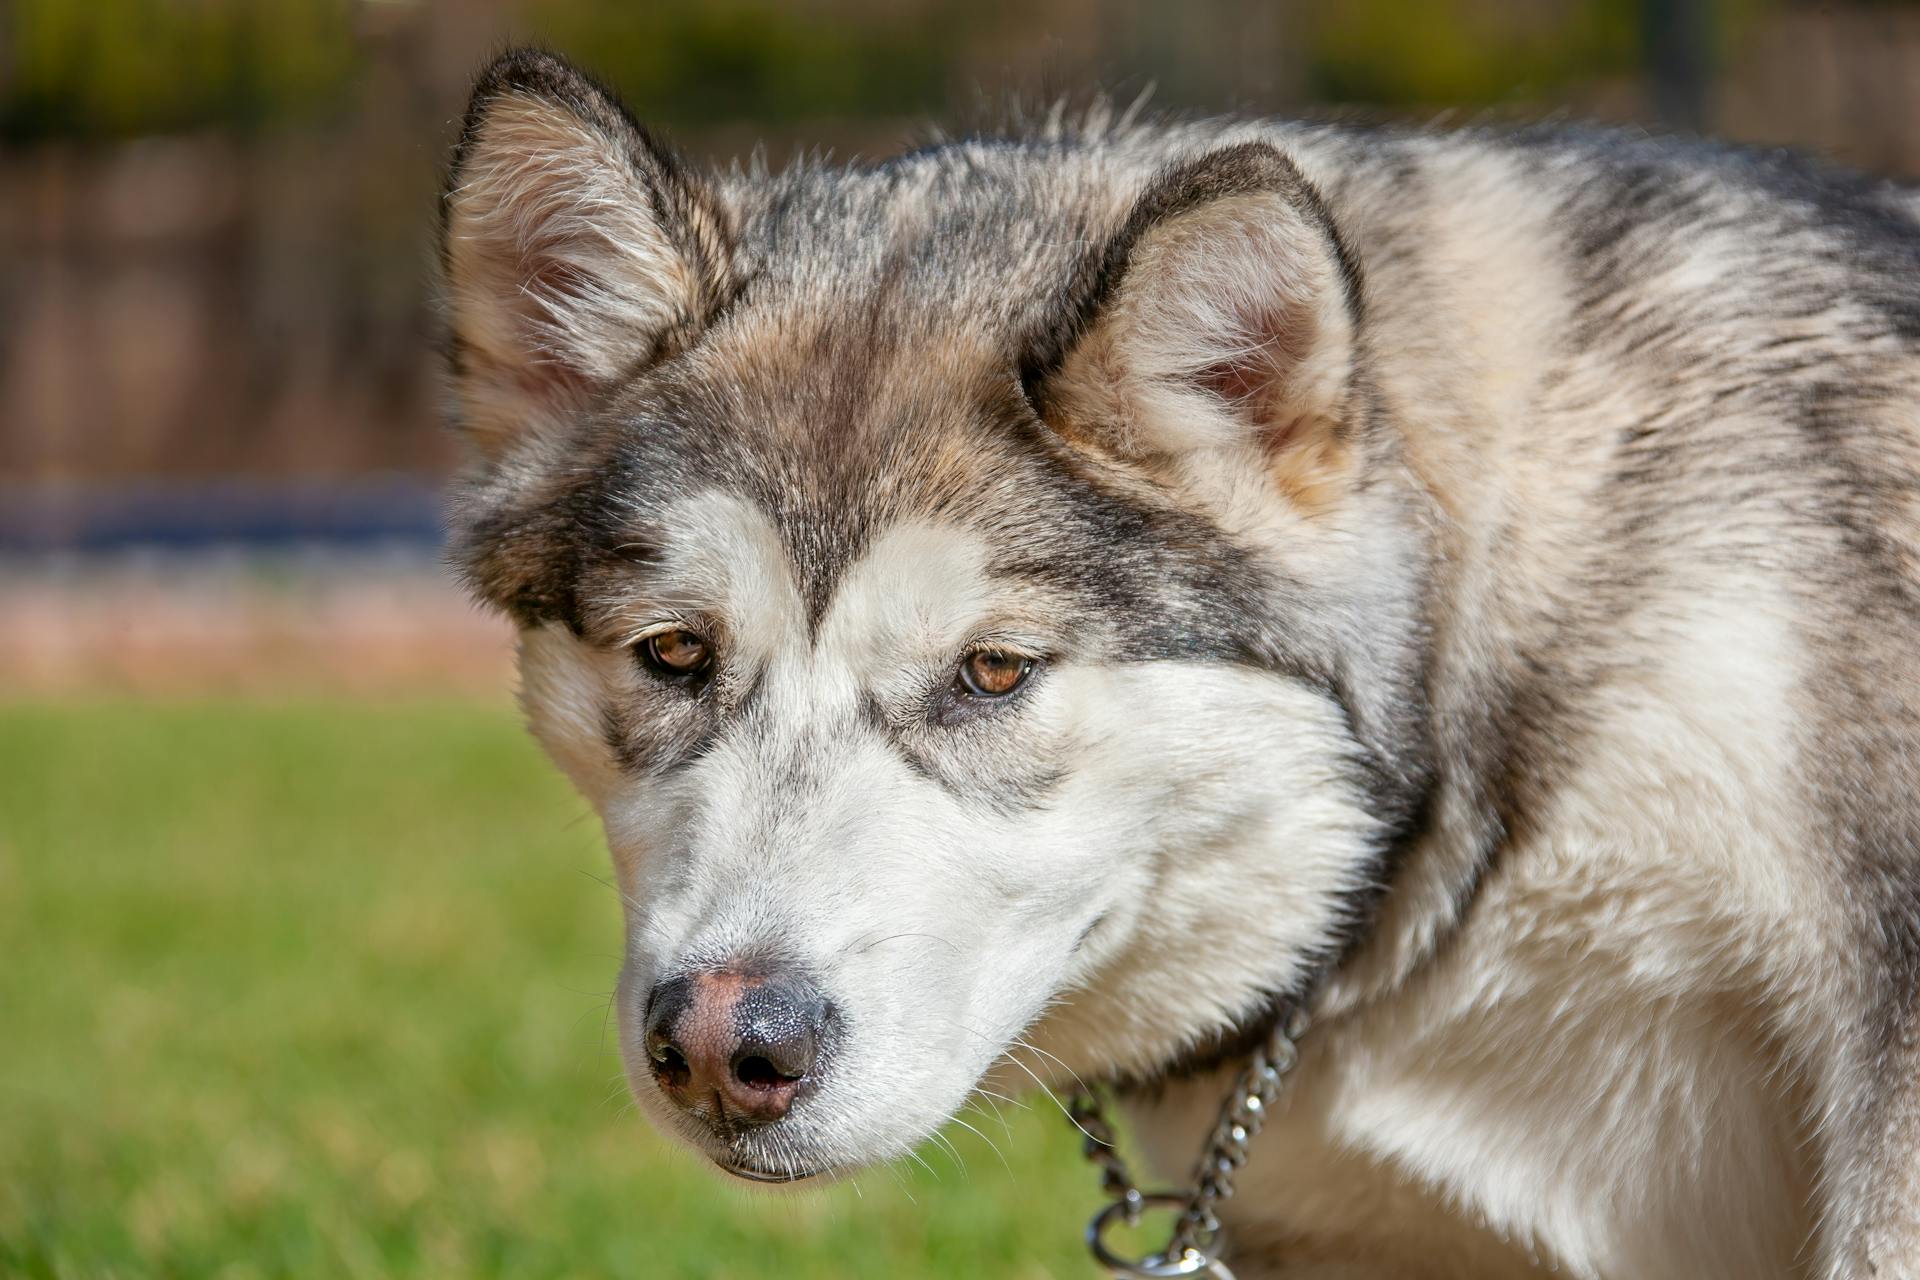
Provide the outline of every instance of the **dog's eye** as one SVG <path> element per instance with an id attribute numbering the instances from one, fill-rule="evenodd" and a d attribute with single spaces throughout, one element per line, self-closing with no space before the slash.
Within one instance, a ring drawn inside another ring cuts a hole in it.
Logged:
<path id="1" fill-rule="evenodd" d="M 960 665 L 958 679 L 965 691 L 977 698 L 996 699 L 1009 695 L 1023 683 L 1033 669 L 1033 662 L 1028 658 L 1002 650 L 987 649 L 977 651 L 967 656 Z"/>
<path id="2" fill-rule="evenodd" d="M 712 660 L 712 648 L 704 638 L 693 632 L 676 629 L 655 634 L 641 641 L 636 647 L 637 654 L 643 665 L 656 675 L 673 679 L 683 679 L 698 676 L 710 667 Z"/>

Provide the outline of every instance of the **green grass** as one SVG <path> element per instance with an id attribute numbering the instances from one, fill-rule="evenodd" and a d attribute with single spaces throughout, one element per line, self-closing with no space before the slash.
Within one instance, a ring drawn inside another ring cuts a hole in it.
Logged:
<path id="1" fill-rule="evenodd" d="M 874 1170 L 850 1185 L 780 1198 L 736 1188 L 655 1137 L 627 1103 L 604 1014 L 620 933 L 597 826 L 502 708 L 467 705 L 97 704 L 0 706 L 0 1276 L 265 1276 L 902 1277 L 1088 1278 L 1077 1227 L 1097 1196 L 1062 1120 L 1038 1107 L 1010 1115 L 1011 1135 L 994 1132 L 1007 1164 L 964 1130 L 951 1134 L 966 1166 L 929 1147 L 929 1169 Z"/>

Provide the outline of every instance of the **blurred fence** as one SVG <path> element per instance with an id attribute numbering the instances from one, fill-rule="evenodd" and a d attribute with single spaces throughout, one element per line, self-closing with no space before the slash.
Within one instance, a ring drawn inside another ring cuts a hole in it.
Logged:
<path id="1" fill-rule="evenodd" d="M 1873 170 L 1920 175 L 1920 8 L 1905 4 L 1801 5 L 1751 0 L 1344 0 L 1341 4 L 1062 0 L 657 0 L 653 3 L 489 0 L 14 0 L 0 10 L 0 561 L 0 631 L 29 615 L 44 619 L 125 575 L 78 570 L 76 558 L 160 549 L 176 584 L 206 548 L 233 544 L 312 567 L 315 548 L 408 569 L 453 617 L 459 599 L 437 576 L 433 489 L 458 452 L 439 423 L 431 260 L 437 179 L 472 70 L 494 49 L 517 39 L 550 44 L 598 69 L 696 159 L 723 160 L 763 143 L 775 164 L 801 145 L 870 156 L 918 138 L 928 118 L 952 127 L 992 120 L 1009 95 L 1031 103 L 1101 85 L 1127 97 L 1150 85 L 1163 108 L 1294 112 L 1340 108 L 1417 117 L 1561 112 L 1659 124 L 1662 112 L 1741 139 L 1804 145 Z M 21 608 L 30 561 L 65 584 Z M 0 637 L 0 687 L 22 649 Z M 37 658 L 23 670 L 83 670 Z"/>
<path id="2" fill-rule="evenodd" d="M 0 559 L 0 696 L 63 696 L 138 693 L 167 695 L 410 696 L 478 695 L 505 699 L 511 688 L 511 629 L 469 603 L 449 580 L 409 547 L 343 549 L 325 544 L 268 552 L 230 543 L 188 554 L 142 546 L 107 555 L 56 554 L 29 562 Z"/>
<path id="3" fill-rule="evenodd" d="M 72 90 L 64 133 L 55 92 L 43 86 L 0 157 L 0 481 L 107 482 L 150 476 L 353 476 L 372 472 L 439 473 L 454 451 L 437 426 L 430 282 L 435 183 L 467 75 L 489 48 L 518 34 L 567 38 L 703 156 L 726 155 L 771 132 L 777 150 L 799 139 L 870 152 L 911 136 L 914 112 L 963 117 L 1007 86 L 1030 95 L 1063 87 L 1154 82 L 1163 104 L 1305 110 L 1323 93 L 1368 95 L 1385 108 L 1425 115 L 1447 106 L 1533 112 L 1566 108 L 1631 119 L 1650 115 L 1631 20 L 1660 4 L 1246 5 L 1094 4 L 1081 0 L 1037 0 L 1028 5 L 814 5 L 806 22 L 775 6 L 753 38 L 754 6 L 641 5 L 623 19 L 612 6 L 556 5 L 542 24 L 503 4 L 367 3 L 342 9 L 352 56 L 321 110 L 287 119 L 212 119 L 154 136 L 126 136 L 127 122 Z M 1704 88 L 1708 125 L 1736 136 L 1809 145 L 1872 168 L 1920 173 L 1920 11 L 1902 6 L 1751 9 L 1715 28 L 1717 69 Z"/>
<path id="4" fill-rule="evenodd" d="M 1028 95 L 1107 82 L 1129 92 L 1151 80 L 1162 104 L 1304 110 L 1329 93 L 1416 115 L 1443 109 L 1574 110 L 1630 119 L 1650 116 L 1633 23 L 1662 4 L 1470 3 L 1423 5 L 1356 0 L 1342 6 L 1130 3 L 1036 0 L 1023 6 L 942 4 L 550 6 L 538 22 L 505 4 L 387 3 L 340 7 L 349 56 L 320 103 L 288 119 L 193 119 L 156 136 L 128 136 L 129 120 L 70 87 L 65 96 L 36 80 L 35 113 L 13 112 L 13 140 L 0 155 L 0 482 L 102 483 L 152 476 L 355 476 L 371 472 L 440 473 L 454 452 L 437 425 L 430 282 L 435 183 L 467 75 L 490 48 L 518 35 L 547 36 L 631 86 L 640 107 L 700 156 L 728 155 L 771 133 L 776 154 L 799 139 L 868 153 L 911 137 L 916 113 L 963 118 L 1008 87 Z M 1756 9 L 1748 3 L 1715 26 L 1715 71 L 1703 89 L 1707 125 L 1740 137 L 1809 145 L 1871 168 L 1920 173 L 1920 10 L 1883 6 Z M 16 10 L 47 8 L 51 0 L 17 0 Z"/>

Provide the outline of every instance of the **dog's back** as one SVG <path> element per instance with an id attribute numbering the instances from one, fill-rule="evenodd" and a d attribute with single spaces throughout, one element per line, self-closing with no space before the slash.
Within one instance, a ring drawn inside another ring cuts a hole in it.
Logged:
<path id="1" fill-rule="evenodd" d="M 1337 983 L 1341 996 L 1380 1019 L 1326 1059 L 1370 1062 L 1362 1096 L 1430 1098 L 1434 1072 L 1472 1077 L 1473 1118 L 1399 1115 L 1401 1152 L 1470 1204 L 1532 1203 L 1496 1227 L 1604 1275 L 1846 1273 L 1920 1273 L 1920 1076 L 1914 1004 L 1920 961 L 1920 664 L 1920 237 L 1910 192 L 1780 155 L 1600 132 L 1547 130 L 1508 134 L 1339 136 L 1299 148 L 1364 265 L 1376 384 L 1435 509 L 1434 663 L 1426 686 L 1453 763 L 1437 812 L 1477 816 L 1420 845 L 1384 902 L 1378 929 Z M 1519 1189 L 1558 1186 L 1567 1198 L 1545 1205 Z"/>

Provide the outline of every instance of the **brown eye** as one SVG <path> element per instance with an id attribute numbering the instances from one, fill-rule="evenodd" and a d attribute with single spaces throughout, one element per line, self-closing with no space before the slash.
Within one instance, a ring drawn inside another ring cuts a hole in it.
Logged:
<path id="1" fill-rule="evenodd" d="M 1028 658 L 1001 650 L 979 650 L 964 659 L 959 669 L 959 680 L 966 691 L 976 697 L 989 699 L 1005 697 L 1019 687 L 1029 674 L 1034 663 Z"/>
<path id="2" fill-rule="evenodd" d="M 685 678 L 699 675 L 711 665 L 712 649 L 705 639 L 689 630 L 671 630 L 650 636 L 640 643 L 638 650 L 642 662 L 657 675 L 670 678 Z"/>

